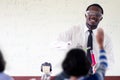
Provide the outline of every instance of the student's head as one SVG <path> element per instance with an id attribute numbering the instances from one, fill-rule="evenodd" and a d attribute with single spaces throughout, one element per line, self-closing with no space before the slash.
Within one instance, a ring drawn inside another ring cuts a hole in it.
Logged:
<path id="1" fill-rule="evenodd" d="M 1 50 L 0 52 L 0 72 L 3 72 L 5 69 L 5 64 L 6 64 L 3 56 Z"/>
<path id="2" fill-rule="evenodd" d="M 46 62 L 42 64 L 41 67 L 41 72 L 48 73 L 52 71 L 52 67 L 51 63 Z"/>
<path id="3" fill-rule="evenodd" d="M 78 77 L 87 75 L 87 74 L 89 70 L 91 65 L 90 64 L 86 56 L 86 53 L 81 49 L 76 49 L 78 48 L 74 49 L 71 49 L 67 54 L 62 64 L 62 69 L 63 67 L 64 72 L 70 76 L 73 76 Z"/>
<path id="4" fill-rule="evenodd" d="M 96 29 L 99 23 L 102 19 L 103 17 L 102 16 L 104 13 L 103 8 L 98 4 L 92 4 L 87 7 L 85 16 L 86 18 L 86 24 L 88 28 L 88 29 L 92 30 Z"/>

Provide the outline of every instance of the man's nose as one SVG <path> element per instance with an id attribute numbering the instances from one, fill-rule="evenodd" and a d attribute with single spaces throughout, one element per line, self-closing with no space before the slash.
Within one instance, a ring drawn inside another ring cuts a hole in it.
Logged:
<path id="1" fill-rule="evenodd" d="M 91 14 L 91 18 L 97 18 L 96 14 L 93 14 L 92 16 Z"/>

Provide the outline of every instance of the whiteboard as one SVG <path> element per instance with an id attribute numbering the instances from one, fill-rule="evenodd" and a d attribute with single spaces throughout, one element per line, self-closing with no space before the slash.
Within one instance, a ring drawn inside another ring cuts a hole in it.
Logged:
<path id="1" fill-rule="evenodd" d="M 51 63 L 53 68 L 52 74 L 53 76 L 61 72 L 61 63 L 64 58 L 65 55 L 64 51 L 60 51 L 52 48 L 49 45 L 54 41 L 61 31 L 62 31 L 74 25 L 79 24 L 85 22 L 84 13 L 88 5 L 92 4 L 93 3 L 97 3 L 101 5 L 103 7 L 104 11 L 104 17 L 100 25 L 102 25 L 106 32 L 111 36 L 114 47 L 114 53 L 115 63 L 112 70 L 107 71 L 107 75 L 110 75 L 115 76 L 120 75 L 120 69 L 119 71 L 120 63 L 119 65 L 120 53 L 120 49 L 119 45 L 120 37 L 119 38 L 120 30 L 120 18 L 119 13 L 120 15 L 120 10 L 118 10 L 120 1 L 118 0 L 117 1 L 111 0 L 112 1 L 106 0 L 96 0 L 66 0 L 0 0 L 0 48 L 2 51 L 6 61 L 7 62 L 6 69 L 5 73 L 9 74 L 13 76 L 39 76 L 42 74 L 40 70 L 40 67 L 42 63 L 46 62 L 46 61 Z"/>

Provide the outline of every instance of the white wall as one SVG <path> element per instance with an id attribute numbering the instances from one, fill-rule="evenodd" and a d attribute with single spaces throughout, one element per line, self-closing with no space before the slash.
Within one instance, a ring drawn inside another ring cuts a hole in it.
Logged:
<path id="1" fill-rule="evenodd" d="M 120 49 L 119 45 L 120 37 L 119 38 L 120 30 L 120 24 L 119 13 L 120 15 L 119 5 L 120 1 L 118 0 L 115 1 L 113 0 L 65 0 L 0 0 L 0 47 L 4 54 L 7 64 L 6 70 L 5 72 L 11 75 L 16 76 L 37 76 L 41 75 L 40 69 L 41 63 L 47 61 L 52 63 L 53 67 L 52 75 L 55 75 L 61 71 L 60 64 L 63 59 L 65 54 L 64 52 L 55 50 L 49 47 L 49 44 L 58 36 L 59 32 L 63 31 L 63 30 L 72 26 L 73 25 L 79 24 L 85 22 L 84 15 L 84 13 L 88 5 L 92 3 L 99 3 L 104 9 L 105 13 L 103 21 L 101 23 L 105 29 L 105 30 L 111 37 L 114 45 L 115 51 L 114 55 L 115 59 L 115 63 L 114 68 L 110 71 L 107 72 L 107 75 L 120 75 L 120 71 L 119 67 L 120 67 L 119 61 L 120 57 L 119 51 Z"/>

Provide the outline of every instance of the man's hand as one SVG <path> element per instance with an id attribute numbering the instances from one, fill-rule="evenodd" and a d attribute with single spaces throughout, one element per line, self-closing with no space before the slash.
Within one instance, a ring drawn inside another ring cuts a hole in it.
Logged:
<path id="1" fill-rule="evenodd" d="M 104 32 L 102 28 L 99 28 L 97 31 L 96 39 L 98 43 L 100 49 L 104 49 L 103 45 L 104 41 Z"/>

